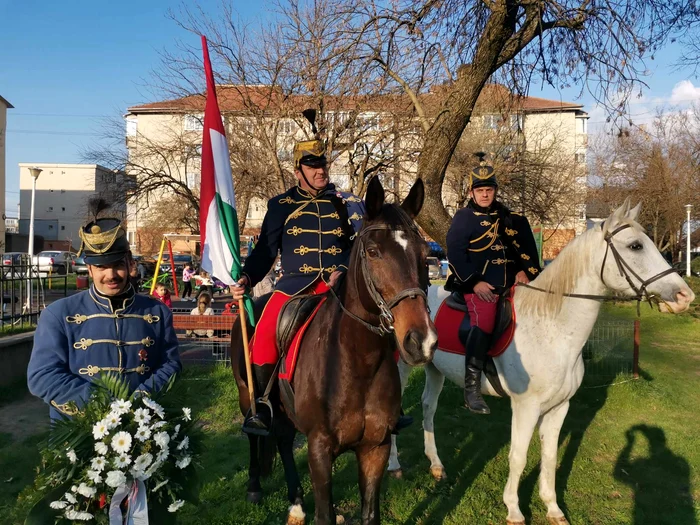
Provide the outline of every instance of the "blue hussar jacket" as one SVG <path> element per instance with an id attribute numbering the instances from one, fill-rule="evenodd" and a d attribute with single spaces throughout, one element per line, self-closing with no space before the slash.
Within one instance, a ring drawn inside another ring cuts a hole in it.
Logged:
<path id="1" fill-rule="evenodd" d="M 67 403 L 73 401 L 79 409 L 89 397 L 92 380 L 104 372 L 121 373 L 128 381 L 132 390 L 156 391 L 163 387 L 171 376 L 181 370 L 177 339 L 172 322 L 172 314 L 168 307 L 153 298 L 136 294 L 131 287 L 122 302 L 121 308 L 113 309 L 109 299 L 99 294 L 92 285 L 88 290 L 52 303 L 41 314 L 34 337 L 34 344 L 27 372 L 29 391 L 51 405 L 50 414 L 52 419 L 75 413 Z"/>
<path id="2" fill-rule="evenodd" d="M 291 295 L 299 294 L 320 278 L 326 281 L 335 270 L 346 270 L 352 244 L 350 234 L 359 231 L 365 213 L 364 204 L 360 198 L 350 193 L 337 191 L 332 183 L 315 197 L 297 186 L 269 200 L 259 239 L 252 253 L 246 260 L 243 271 L 248 276 L 251 287 L 260 282 L 272 267 L 279 251 L 284 275 L 277 283 L 276 289 Z M 344 226 L 338 210 L 339 206 L 347 210 L 347 219 L 351 223 Z"/>
<path id="3" fill-rule="evenodd" d="M 470 200 L 467 206 L 456 212 L 447 235 L 447 254 L 450 267 L 456 278 L 456 289 L 465 293 L 472 293 L 474 285 L 482 280 L 496 287 L 509 287 L 513 285 L 516 273 L 523 270 L 531 281 L 538 276 L 540 271 L 538 250 L 527 218 L 510 210 L 496 201 L 489 209 L 484 209 Z"/>

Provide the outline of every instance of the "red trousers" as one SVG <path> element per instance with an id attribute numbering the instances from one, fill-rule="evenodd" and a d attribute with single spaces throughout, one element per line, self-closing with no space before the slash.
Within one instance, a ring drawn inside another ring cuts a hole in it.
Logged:
<path id="1" fill-rule="evenodd" d="M 277 363 L 279 356 L 279 351 L 277 347 L 277 339 L 276 330 L 278 317 L 283 306 L 292 296 L 286 294 L 280 291 L 275 291 L 270 298 L 256 326 L 255 333 L 251 342 L 250 350 L 252 363 L 256 365 L 274 364 Z M 329 290 L 328 286 L 324 281 L 320 280 L 309 287 L 305 292 L 308 294 L 322 294 Z"/>
<path id="2" fill-rule="evenodd" d="M 479 327 L 485 334 L 491 334 L 494 332 L 497 310 L 497 302 L 490 303 L 482 300 L 475 294 L 464 294 L 464 297 L 470 318 L 471 327 Z"/>

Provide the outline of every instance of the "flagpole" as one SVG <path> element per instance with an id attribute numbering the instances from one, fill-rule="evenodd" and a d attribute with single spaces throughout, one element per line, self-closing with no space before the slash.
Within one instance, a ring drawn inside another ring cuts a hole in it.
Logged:
<path id="1" fill-rule="evenodd" d="M 252 373 L 252 369 L 248 341 L 247 326 L 244 303 L 244 299 L 240 298 L 238 303 L 239 309 L 239 318 L 241 322 L 241 329 L 243 344 L 243 348 L 245 360 L 249 393 L 251 414 L 255 417 L 256 413 L 254 387 Z"/>

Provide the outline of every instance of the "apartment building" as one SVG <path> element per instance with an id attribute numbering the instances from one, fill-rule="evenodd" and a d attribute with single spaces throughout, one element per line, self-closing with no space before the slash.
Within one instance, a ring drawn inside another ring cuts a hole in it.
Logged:
<path id="1" fill-rule="evenodd" d="M 7 100 L 0 96 L 0 190 L 2 195 L 5 196 L 6 186 L 5 160 L 6 144 L 7 122 L 7 110 L 14 108 Z M 5 237 L 5 220 L 0 221 L 0 251 L 2 254 L 5 250 L 5 245 L 4 241 Z M 4 220 L 6 213 L 4 197 L 0 204 L 0 212 Z"/>
<path id="2" fill-rule="evenodd" d="M 80 164 L 20 163 L 20 199 L 19 234 L 28 235 L 32 192 L 32 178 L 29 169 L 35 167 L 42 170 L 36 182 L 34 224 L 35 235 L 43 236 L 45 249 L 67 249 L 76 250 L 80 247 L 79 230 L 91 217 L 89 206 L 90 199 L 101 197 L 111 204 L 110 215 L 125 220 L 125 191 L 127 180 L 123 173 L 114 171 L 95 164 Z"/>

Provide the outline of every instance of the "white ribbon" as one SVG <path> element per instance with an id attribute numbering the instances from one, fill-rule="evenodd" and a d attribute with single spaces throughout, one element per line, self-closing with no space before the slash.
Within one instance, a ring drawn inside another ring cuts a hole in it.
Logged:
<path id="1" fill-rule="evenodd" d="M 109 516 L 109 525 L 149 525 L 146 491 L 145 485 L 142 480 L 136 480 L 120 487 L 115 492 L 110 503 Z M 122 501 L 128 497 L 127 517 L 123 517 L 120 506 Z"/>

